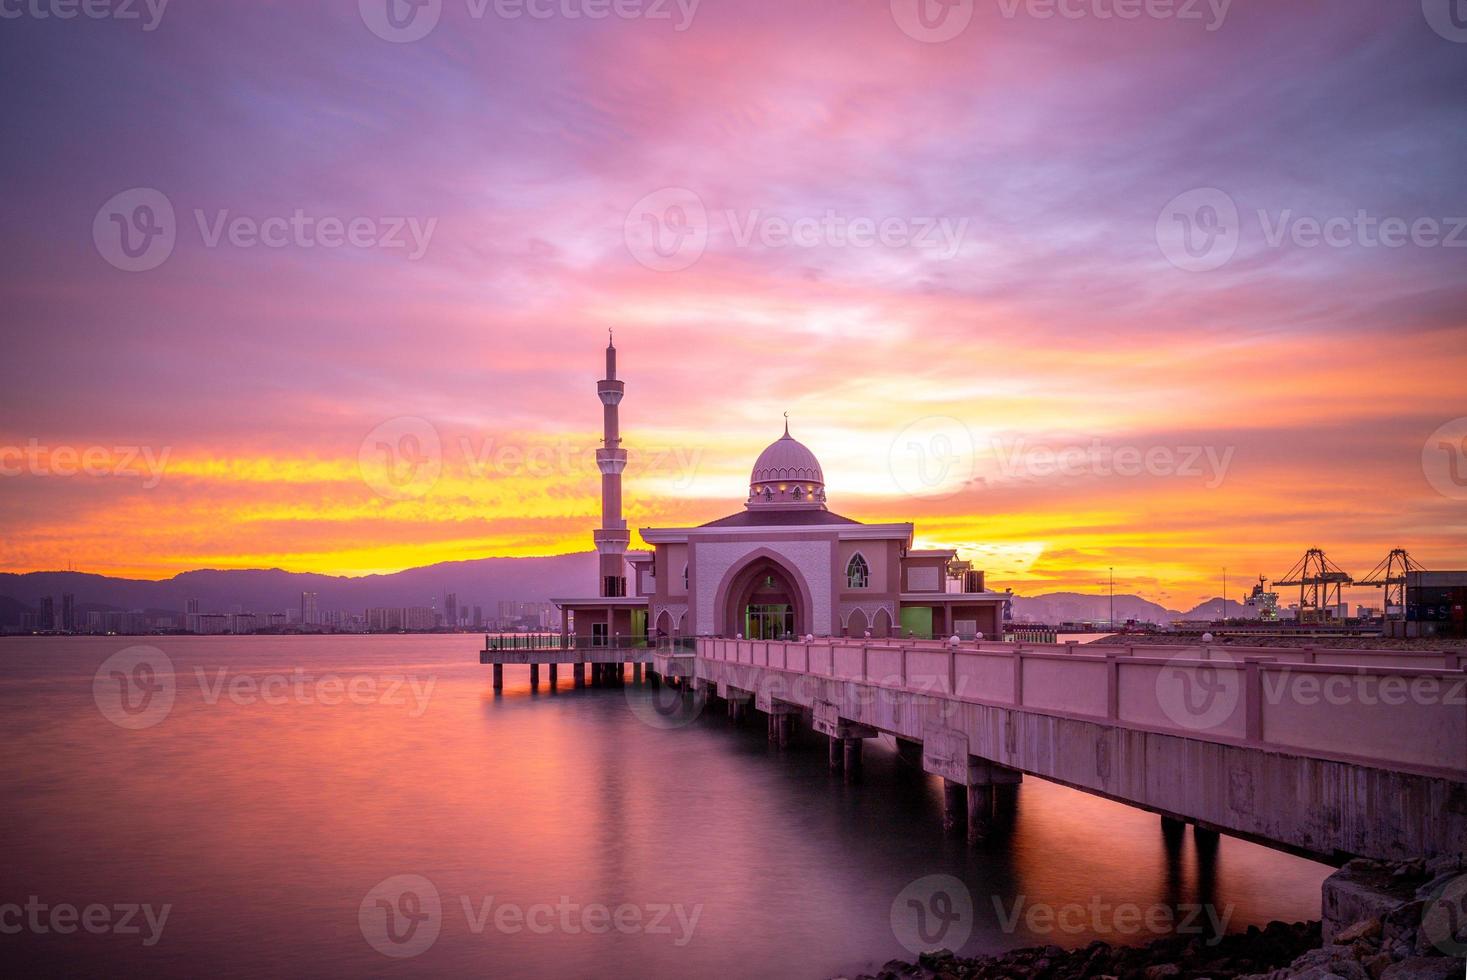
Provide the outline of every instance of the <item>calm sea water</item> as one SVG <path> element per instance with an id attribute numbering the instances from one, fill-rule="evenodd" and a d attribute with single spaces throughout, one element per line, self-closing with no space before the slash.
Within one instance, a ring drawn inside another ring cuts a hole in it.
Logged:
<path id="1" fill-rule="evenodd" d="M 1213 857 L 1200 857 L 1190 837 L 1169 850 L 1154 816 L 1031 778 L 1023 784 L 1010 834 L 976 850 L 940 830 L 940 785 L 900 762 L 889 744 L 869 744 L 863 781 L 850 785 L 827 772 L 825 740 L 805 732 L 785 752 L 769 747 L 762 723 L 738 727 L 711 710 L 684 727 L 660 728 L 642 690 L 530 691 L 527 668 L 509 668 L 499 696 L 476 656 L 479 636 L 0 640 L 0 781 L 5 787 L 5 862 L 0 918 L 7 961 L 41 973 L 132 972 L 163 976 L 394 975 L 829 977 L 912 956 L 904 945 L 919 927 L 970 954 L 1033 944 L 1149 940 L 1130 909 L 1164 925 L 1163 911 L 1207 903 L 1234 928 L 1315 917 L 1325 867 L 1227 838 Z M 161 652 L 111 659 L 138 644 Z"/>

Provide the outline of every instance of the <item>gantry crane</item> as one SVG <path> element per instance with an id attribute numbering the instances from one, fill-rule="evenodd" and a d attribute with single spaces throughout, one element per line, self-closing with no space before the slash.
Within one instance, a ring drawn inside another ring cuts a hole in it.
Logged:
<path id="1" fill-rule="evenodd" d="M 1412 559 L 1406 549 L 1396 548 L 1361 580 L 1354 584 L 1384 588 L 1383 610 L 1385 621 L 1405 620 L 1408 579 L 1411 574 L 1425 570 Z"/>
<path id="2" fill-rule="evenodd" d="M 1322 549 L 1312 548 L 1280 579 L 1273 583 L 1279 587 L 1297 586 L 1300 590 L 1297 622 L 1319 622 L 1329 618 L 1328 610 L 1338 609 L 1341 602 L 1342 586 L 1354 584 L 1352 577 L 1329 560 Z"/>

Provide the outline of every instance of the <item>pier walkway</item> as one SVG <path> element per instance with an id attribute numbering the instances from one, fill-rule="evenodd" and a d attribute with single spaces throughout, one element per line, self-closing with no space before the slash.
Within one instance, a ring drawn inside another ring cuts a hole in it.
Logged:
<path id="1" fill-rule="evenodd" d="M 895 735 L 903 752 L 946 781 L 949 822 L 965 811 L 970 840 L 990 833 L 995 795 L 1030 774 L 1155 812 L 1172 831 L 1191 822 L 1202 835 L 1221 832 L 1335 863 L 1354 855 L 1395 860 L 1463 851 L 1467 838 L 1467 655 L 1460 651 L 1415 652 L 1280 648 L 1039 645 L 1007 643 L 831 639 L 787 643 L 701 637 L 689 648 L 637 651 L 636 658 L 693 696 L 726 698 L 734 715 L 750 704 L 769 715 L 771 736 L 786 740 L 789 726 L 801 718 L 831 739 L 831 766 L 859 767 L 861 738 Z"/>

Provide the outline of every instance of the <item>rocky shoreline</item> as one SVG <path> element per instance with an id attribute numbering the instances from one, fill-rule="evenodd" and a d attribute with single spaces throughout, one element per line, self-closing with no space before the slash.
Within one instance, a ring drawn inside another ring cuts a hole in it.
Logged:
<path id="1" fill-rule="evenodd" d="M 1446 980 L 1467 975 L 1467 924 L 1461 920 L 1467 898 L 1467 865 L 1459 858 L 1389 864 L 1358 858 L 1330 877 L 1324 888 L 1325 920 L 1306 923 L 1275 923 L 1209 940 L 1195 936 L 1170 936 L 1136 947 L 1114 946 L 1098 941 L 1074 950 L 1051 946 L 1020 949 L 996 955 L 962 958 L 945 949 L 920 955 L 916 962 L 890 961 L 876 975 L 863 975 L 857 980 L 1000 980 L 1007 977 L 1043 980 L 1323 980 Z M 1339 920 L 1341 913 L 1350 917 L 1347 925 Z"/>

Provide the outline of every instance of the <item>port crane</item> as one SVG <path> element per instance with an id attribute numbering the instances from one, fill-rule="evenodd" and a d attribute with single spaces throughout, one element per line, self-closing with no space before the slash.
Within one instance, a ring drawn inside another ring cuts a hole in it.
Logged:
<path id="1" fill-rule="evenodd" d="M 1341 602 L 1342 586 L 1355 584 L 1353 578 L 1328 559 L 1322 548 L 1311 548 L 1282 578 L 1273 582 L 1276 587 L 1299 587 L 1298 622 L 1318 622 L 1329 618 L 1328 610 L 1338 609 Z"/>
<path id="2" fill-rule="evenodd" d="M 1396 548 L 1362 579 L 1353 584 L 1384 589 L 1383 612 L 1386 621 L 1399 620 L 1403 621 L 1406 617 L 1406 602 L 1408 579 L 1411 574 L 1424 571 L 1423 567 L 1414 560 L 1405 548 Z"/>

